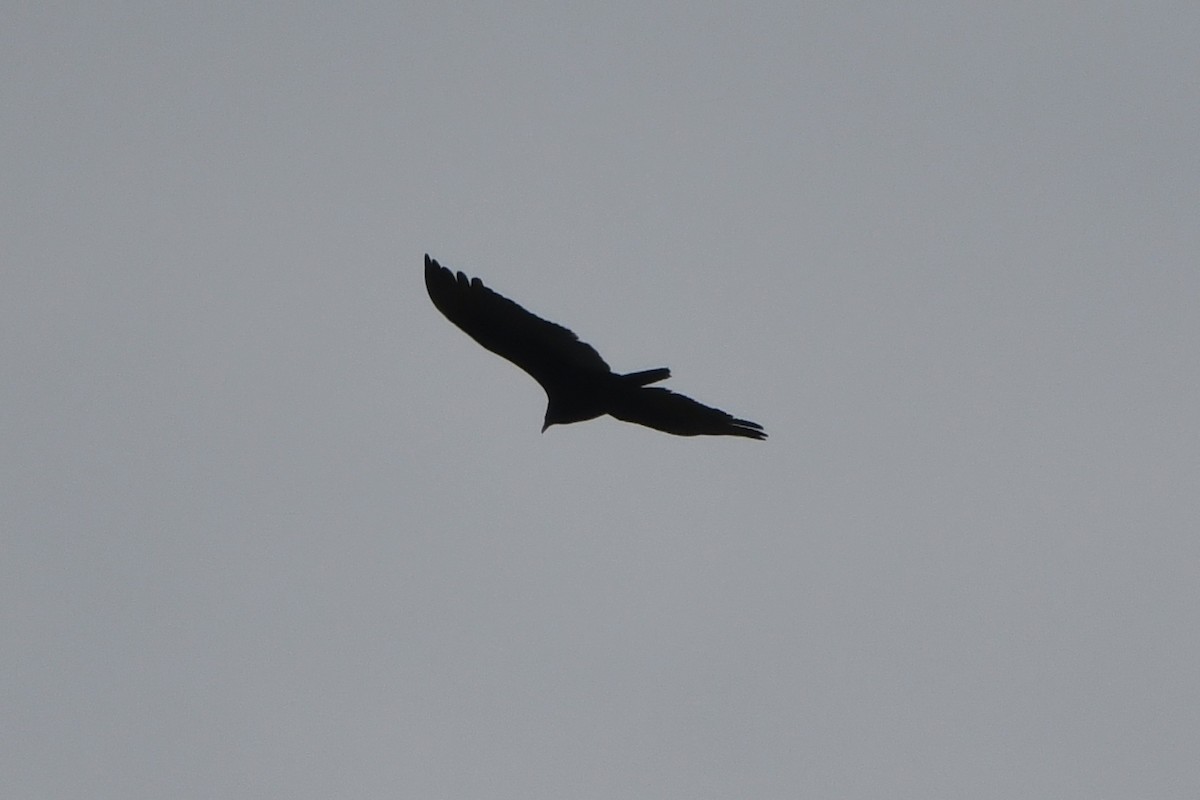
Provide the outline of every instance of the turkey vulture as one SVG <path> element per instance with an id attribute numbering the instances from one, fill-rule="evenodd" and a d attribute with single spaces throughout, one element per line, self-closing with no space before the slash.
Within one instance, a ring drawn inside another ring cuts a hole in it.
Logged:
<path id="1" fill-rule="evenodd" d="M 767 437 L 761 426 L 662 388 L 647 386 L 671 376 L 666 367 L 625 374 L 615 374 L 597 352 L 568 329 L 542 319 L 485 286 L 478 278 L 470 279 L 460 271 L 456 275 L 425 254 L 425 282 L 430 299 L 442 314 L 485 348 L 516 364 L 539 382 L 549 397 L 542 432 L 552 425 L 584 421 L 608 414 L 618 419 L 681 436 L 710 435 L 730 435 L 762 440 Z"/>

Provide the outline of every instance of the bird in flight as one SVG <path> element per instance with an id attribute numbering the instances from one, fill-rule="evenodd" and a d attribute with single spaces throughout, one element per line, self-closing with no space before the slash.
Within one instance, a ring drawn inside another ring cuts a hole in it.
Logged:
<path id="1" fill-rule="evenodd" d="M 470 279 L 461 272 L 454 273 L 425 254 L 425 282 L 430 299 L 443 315 L 485 348 L 510 361 L 532 376 L 545 390 L 548 400 L 542 432 L 552 425 L 585 421 L 607 414 L 619 419 L 680 436 L 711 435 L 738 436 L 761 440 L 767 437 L 760 424 L 745 420 L 663 388 L 648 386 L 671 376 L 667 367 L 624 374 L 614 373 L 594 348 L 583 342 L 569 329 L 545 320 L 486 287 L 478 278 Z"/>

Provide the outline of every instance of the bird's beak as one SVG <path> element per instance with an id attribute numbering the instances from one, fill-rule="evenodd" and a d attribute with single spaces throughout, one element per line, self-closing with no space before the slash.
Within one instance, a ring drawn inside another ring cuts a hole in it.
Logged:
<path id="1" fill-rule="evenodd" d="M 550 423 L 549 422 L 545 422 L 542 427 L 541 432 L 543 433 L 547 430 L 550 425 Z"/>

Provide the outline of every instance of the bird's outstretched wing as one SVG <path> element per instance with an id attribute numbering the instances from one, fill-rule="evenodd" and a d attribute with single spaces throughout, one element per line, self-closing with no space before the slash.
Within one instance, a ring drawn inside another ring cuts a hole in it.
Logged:
<path id="1" fill-rule="evenodd" d="M 672 434 L 685 436 L 702 435 L 732 435 L 762 440 L 768 437 L 759 424 L 743 419 L 738 419 L 723 411 L 710 407 L 690 398 L 659 387 L 645 387 L 622 395 L 609 411 L 612 416 L 624 421 L 639 424 Z"/>
<path id="2" fill-rule="evenodd" d="M 470 279 L 460 271 L 456 274 L 425 255 L 425 280 L 428 293 L 435 306 L 453 323 L 485 348 L 514 363 L 547 388 L 566 374 L 607 374 L 612 371 L 595 349 L 583 342 L 569 329 L 540 318 L 485 286 L 478 278 Z"/>

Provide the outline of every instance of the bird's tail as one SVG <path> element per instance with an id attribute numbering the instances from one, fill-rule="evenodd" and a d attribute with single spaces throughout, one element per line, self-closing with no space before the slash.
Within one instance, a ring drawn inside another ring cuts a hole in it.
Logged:
<path id="1" fill-rule="evenodd" d="M 636 386 L 645 386 L 649 384 L 664 380 L 670 377 L 670 372 L 668 368 L 657 368 L 621 375 L 622 380 Z"/>

